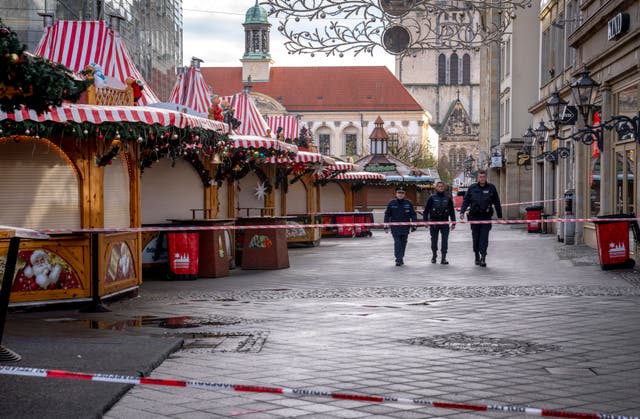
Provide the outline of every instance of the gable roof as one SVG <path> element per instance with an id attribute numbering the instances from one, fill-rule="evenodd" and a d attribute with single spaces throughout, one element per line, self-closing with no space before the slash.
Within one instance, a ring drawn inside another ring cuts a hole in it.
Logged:
<path id="1" fill-rule="evenodd" d="M 289 112 L 372 111 L 407 111 L 424 112 L 424 110 L 386 66 L 340 66 L 338 67 L 271 67 L 269 82 L 253 82 L 252 90 L 269 96 L 280 102 Z M 223 96 L 241 91 L 243 87 L 241 67 L 201 67 L 201 72 L 207 83 L 213 86 L 214 93 Z"/>
<path id="2" fill-rule="evenodd" d="M 199 68 L 192 65 L 191 67 L 180 69 L 177 75 L 175 84 L 168 102 L 186 106 L 205 116 L 208 114 L 209 110 L 213 105 L 209 92 L 209 88 L 204 81 Z"/>
<path id="3" fill-rule="evenodd" d="M 143 80 L 144 89 L 138 105 L 146 105 L 159 102 L 158 98 L 145 81 L 136 67 L 118 33 L 110 28 L 105 21 L 65 21 L 59 20 L 52 26 L 47 27 L 36 49 L 35 54 L 54 62 L 62 64 L 75 72 L 83 71 L 88 64 L 95 63 L 101 67 L 105 76 L 114 78 L 123 85 L 128 77 Z"/>

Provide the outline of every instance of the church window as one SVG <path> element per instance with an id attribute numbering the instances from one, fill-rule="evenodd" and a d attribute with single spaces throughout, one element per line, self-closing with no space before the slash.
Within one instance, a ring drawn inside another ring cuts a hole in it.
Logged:
<path id="1" fill-rule="evenodd" d="M 465 85 L 471 84 L 470 77 L 470 56 L 469 54 L 465 54 L 463 55 L 462 64 L 462 84 L 467 84 Z"/>
<path id="2" fill-rule="evenodd" d="M 438 84 L 441 85 L 445 85 L 446 83 L 446 57 L 444 54 L 440 54 L 438 58 Z"/>
<path id="3" fill-rule="evenodd" d="M 252 52 L 261 52 L 261 41 L 260 32 L 258 31 L 252 31 L 252 49 L 251 47 Z"/>
<path id="4" fill-rule="evenodd" d="M 450 58 L 450 84 L 453 85 L 458 85 L 459 83 L 459 59 L 457 54 L 453 53 Z"/>

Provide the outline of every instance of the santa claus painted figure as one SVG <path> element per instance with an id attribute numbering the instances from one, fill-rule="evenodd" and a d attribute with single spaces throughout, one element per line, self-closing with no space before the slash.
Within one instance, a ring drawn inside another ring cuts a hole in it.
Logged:
<path id="1" fill-rule="evenodd" d="M 19 253 L 19 258 L 27 262 L 23 268 L 17 272 L 11 291 L 19 292 L 43 290 L 81 288 L 80 282 L 73 272 L 69 269 L 64 269 L 60 263 L 52 263 L 48 253 L 41 249 L 30 251 L 24 251 Z"/>

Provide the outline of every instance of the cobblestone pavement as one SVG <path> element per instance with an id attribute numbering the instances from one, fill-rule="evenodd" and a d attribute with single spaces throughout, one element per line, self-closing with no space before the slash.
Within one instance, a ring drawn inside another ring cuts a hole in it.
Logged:
<path id="1" fill-rule="evenodd" d="M 461 226 L 450 236 L 450 265 L 429 264 L 428 233 L 422 229 L 410 236 L 405 267 L 394 267 L 391 237 L 377 230 L 371 238 L 323 239 L 319 247 L 290 249 L 291 269 L 272 271 L 232 271 L 230 277 L 181 282 L 145 281 L 138 297 L 112 304 L 111 321 L 123 321 L 143 327 L 126 327 L 123 332 L 184 338 L 184 345 L 153 372 L 151 377 L 358 393 L 482 404 L 513 405 L 576 411 L 640 415 L 640 285 L 638 271 L 601 271 L 595 251 L 583 246 L 563 246 L 551 235 L 527 234 L 524 229 L 499 226 L 492 229 L 487 268 L 474 267 L 468 228 Z M 397 403 L 375 404 L 360 401 L 291 397 L 274 394 L 222 392 L 185 388 L 134 386 L 107 414 L 108 418 L 288 417 L 325 418 L 522 417 L 518 414 L 497 412 L 468 412 Z"/>

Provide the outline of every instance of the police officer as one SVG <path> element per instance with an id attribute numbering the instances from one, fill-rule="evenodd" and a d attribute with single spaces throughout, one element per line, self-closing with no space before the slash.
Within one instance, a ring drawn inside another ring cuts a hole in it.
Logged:
<path id="1" fill-rule="evenodd" d="M 477 182 L 469 187 L 464 197 L 462 205 L 460 209 L 460 219 L 464 221 L 464 213 L 469 208 L 468 221 L 486 221 L 491 220 L 495 209 L 495 212 L 498 218 L 502 218 L 502 212 L 501 205 L 497 190 L 493 184 L 487 182 L 487 173 L 483 170 L 479 170 L 477 177 Z M 489 236 L 489 232 L 492 226 L 491 223 L 472 223 L 471 227 L 473 243 L 473 250 L 475 254 L 475 264 L 486 268 L 486 259 Z"/>
<path id="2" fill-rule="evenodd" d="M 446 258 L 448 247 L 448 240 L 449 232 L 455 229 L 455 224 L 456 218 L 452 199 L 446 192 L 446 186 L 442 181 L 438 181 L 435 187 L 436 193 L 431 195 L 426 201 L 423 216 L 424 222 L 433 221 L 452 221 L 451 227 L 448 223 L 429 225 L 431 240 L 432 257 L 431 263 L 436 263 L 437 259 L 438 243 L 438 235 L 441 234 L 441 264 L 449 264 Z"/>
<path id="3" fill-rule="evenodd" d="M 417 215 L 412 203 L 405 198 L 406 190 L 404 186 L 398 186 L 396 189 L 396 199 L 391 200 L 388 204 L 384 216 L 384 223 L 403 222 L 417 222 Z M 409 231 L 416 231 L 416 226 L 391 226 L 391 231 L 394 241 L 394 253 L 396 266 L 401 266 L 404 264 L 403 260 L 408 239 Z M 385 233 L 389 233 L 389 228 L 385 225 L 384 229 Z"/>

